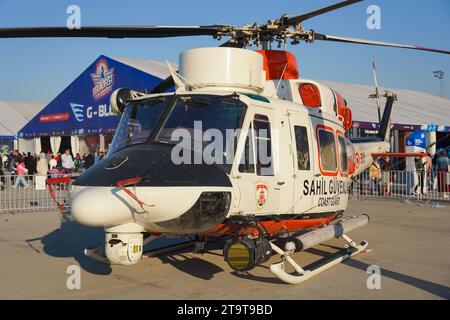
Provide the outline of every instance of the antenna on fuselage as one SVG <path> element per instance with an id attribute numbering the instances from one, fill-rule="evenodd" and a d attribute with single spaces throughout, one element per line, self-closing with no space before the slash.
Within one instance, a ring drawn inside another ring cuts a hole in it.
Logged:
<path id="1" fill-rule="evenodd" d="M 289 63 L 286 63 L 283 70 L 280 78 L 275 91 L 275 94 L 278 98 L 278 90 L 283 79 L 283 77 L 287 68 L 288 64 Z"/>
<path id="2" fill-rule="evenodd" d="M 176 86 L 177 87 L 184 87 L 187 85 L 186 84 L 190 86 L 192 88 L 198 89 L 198 87 L 194 85 L 194 84 L 184 77 L 179 74 L 176 70 L 172 68 L 171 64 L 166 60 L 165 61 L 168 67 L 170 73 L 173 79 Z"/>

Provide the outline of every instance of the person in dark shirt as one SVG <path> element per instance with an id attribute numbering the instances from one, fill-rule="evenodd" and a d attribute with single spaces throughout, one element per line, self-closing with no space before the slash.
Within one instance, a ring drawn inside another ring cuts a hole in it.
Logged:
<path id="1" fill-rule="evenodd" d="M 29 151 L 24 159 L 25 166 L 28 171 L 27 175 L 32 175 L 34 174 L 33 167 L 33 158 L 30 151 Z"/>
<path id="2" fill-rule="evenodd" d="M 394 170 L 393 165 L 389 157 L 385 157 L 381 163 L 382 177 L 383 182 L 385 189 L 384 194 L 388 196 L 391 192 L 393 168 Z"/>
<path id="3" fill-rule="evenodd" d="M 15 150 L 11 153 L 9 162 L 8 171 L 9 171 L 11 175 L 13 175 L 15 171 L 14 169 L 16 165 L 16 160 L 19 155 L 18 154 L 16 150 Z"/>
<path id="4" fill-rule="evenodd" d="M 85 156 L 84 162 L 84 166 L 86 169 L 86 170 L 90 168 L 94 163 L 94 157 L 90 151 L 86 157 Z"/>
<path id="5" fill-rule="evenodd" d="M 31 172 L 32 170 L 33 174 L 36 174 L 37 172 L 37 166 L 38 156 L 35 154 L 33 154 L 31 164 Z"/>
<path id="6" fill-rule="evenodd" d="M 3 161 L 0 156 L 0 189 L 1 191 L 5 189 L 6 181 L 5 177 L 3 176 L 5 175 L 3 171 Z"/>
<path id="7" fill-rule="evenodd" d="M 447 178 L 449 165 L 449 161 L 446 155 L 446 154 L 445 150 L 442 150 L 439 154 L 439 156 L 436 161 L 436 168 L 438 172 L 438 191 L 442 193 L 443 193 L 443 197 L 447 199 L 448 198 L 447 191 Z"/>
<path id="8" fill-rule="evenodd" d="M 415 168 L 418 176 L 418 182 L 414 188 L 413 194 L 414 193 L 415 194 L 419 191 L 420 194 L 424 194 L 425 186 L 425 167 L 426 159 L 425 159 L 421 157 L 416 157 L 414 160 L 415 164 Z"/>

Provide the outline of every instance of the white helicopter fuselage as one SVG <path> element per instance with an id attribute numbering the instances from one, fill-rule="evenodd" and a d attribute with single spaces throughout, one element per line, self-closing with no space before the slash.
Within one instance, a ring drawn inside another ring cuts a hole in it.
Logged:
<path id="1" fill-rule="evenodd" d="M 387 142 L 364 144 L 352 144 L 344 135 L 344 129 L 335 116 L 318 110 L 313 110 L 297 103 L 279 99 L 267 98 L 269 102 L 259 101 L 241 94 L 240 99 L 248 106 L 240 137 L 237 144 L 236 153 L 229 177 L 233 187 L 136 187 L 134 191 L 139 198 L 150 207 L 144 212 L 137 202 L 128 196 L 125 192 L 114 187 L 94 187 L 74 186 L 72 193 L 72 209 L 78 221 L 89 226 L 99 226 L 114 230 L 129 229 L 134 223 L 142 227 L 132 227 L 133 230 L 170 233 L 175 231 L 161 227 L 154 223 L 175 219 L 187 211 L 194 205 L 202 192 L 232 192 L 231 203 L 227 216 L 252 214 L 259 215 L 308 214 L 343 211 L 347 206 L 348 195 L 347 190 L 350 176 L 364 171 L 373 162 L 369 154 L 388 150 L 389 146 Z M 239 167 L 250 126 L 256 116 L 267 117 L 272 133 L 278 133 L 276 138 L 272 134 L 273 162 L 273 173 L 259 176 L 256 172 L 240 172 Z M 325 170 L 320 162 L 320 154 L 329 150 L 321 151 L 317 136 L 320 131 L 326 131 L 332 134 L 333 138 L 337 165 L 335 170 Z M 307 156 L 309 164 L 308 169 L 298 167 L 296 132 L 302 128 L 307 138 Z M 349 166 L 341 160 L 345 158 L 354 158 L 356 153 L 363 155 L 362 160 L 351 175 Z M 258 203 L 257 193 L 259 184 L 265 193 L 264 203 Z M 227 95 L 229 92 L 220 92 L 204 91 L 195 94 L 204 94 Z M 339 144 L 339 136 L 346 141 L 346 149 L 342 150 Z"/>
<path id="2" fill-rule="evenodd" d="M 179 97 L 192 95 L 217 96 L 229 96 L 234 93 L 246 107 L 245 116 L 241 124 L 231 168 L 226 174 L 227 183 L 215 185 L 185 185 L 132 186 L 126 187 L 74 184 L 71 194 L 71 210 L 76 220 L 85 225 L 105 228 L 107 235 L 118 237 L 125 243 L 129 237 L 143 232 L 181 235 L 206 233 L 226 220 L 247 216 L 258 217 L 311 217 L 341 213 L 346 209 L 348 201 L 348 184 L 352 175 L 358 174 L 368 168 L 372 162 L 372 153 L 389 151 L 389 143 L 385 141 L 353 143 L 346 138 L 342 119 L 338 114 L 338 108 L 334 91 L 314 81 L 304 79 L 272 80 L 266 81 L 260 53 L 232 48 L 205 48 L 189 50 L 180 55 L 180 74 L 173 73 L 177 87 L 175 95 Z M 313 85 L 320 94 L 320 106 L 310 107 L 303 103 L 299 88 L 303 84 Z M 258 144 L 264 140 L 269 146 L 270 164 L 260 162 Z M 156 95 L 142 95 L 130 102 L 137 102 L 162 96 L 173 96 L 173 92 Z M 268 128 L 268 134 L 263 137 L 253 133 L 258 128 Z M 219 203 L 198 216 L 199 207 Z M 107 167 L 102 169 L 94 169 L 105 175 L 112 173 Z M 118 261 L 111 249 L 108 258 L 113 261 Z M 114 157 L 108 154 L 104 161 Z M 248 157 L 254 160 L 247 163 Z M 137 177 L 131 174 L 128 178 Z"/>

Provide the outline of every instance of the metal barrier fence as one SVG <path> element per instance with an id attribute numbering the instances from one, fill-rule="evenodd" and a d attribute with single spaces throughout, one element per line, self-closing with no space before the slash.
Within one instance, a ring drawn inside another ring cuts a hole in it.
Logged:
<path id="1" fill-rule="evenodd" d="M 427 172 L 399 171 L 381 171 L 377 174 L 371 174 L 368 170 L 358 176 L 353 178 L 349 186 L 350 199 L 358 199 L 366 197 L 401 198 L 402 199 L 429 200 L 449 200 L 450 190 L 450 173 L 446 172 L 431 171 Z"/>
<path id="2" fill-rule="evenodd" d="M 0 213 L 8 213 L 32 211 L 42 211 L 57 210 L 57 205 L 50 195 L 49 188 L 46 183 L 47 176 L 26 176 L 9 175 L 5 176 L 0 176 Z M 56 200 L 64 206 L 68 206 L 70 184 L 65 184 L 61 183 L 53 186 Z"/>
<path id="3" fill-rule="evenodd" d="M 351 179 L 349 186 L 349 199 L 362 199 L 366 197 L 374 197 L 393 198 L 423 200 L 449 200 L 450 190 L 450 173 L 444 172 L 421 172 L 421 173 L 406 171 L 382 171 L 377 175 L 372 175 L 367 171 Z M 10 175 L 6 176 L 0 176 L 0 213 L 8 213 L 32 211 L 44 211 L 57 210 L 57 205 L 50 195 L 49 188 L 45 182 L 47 177 L 43 176 L 17 176 Z M 71 189 L 71 185 L 66 183 L 59 183 L 53 187 L 56 200 L 65 207 L 69 208 L 69 193 Z"/>

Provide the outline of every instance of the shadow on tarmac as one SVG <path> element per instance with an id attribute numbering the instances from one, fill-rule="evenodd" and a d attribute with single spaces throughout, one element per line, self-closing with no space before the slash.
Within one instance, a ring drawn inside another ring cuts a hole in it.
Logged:
<path id="1" fill-rule="evenodd" d="M 445 299 L 450 299 L 450 288 L 439 284 L 417 278 L 396 272 L 381 268 L 381 276 L 386 277 L 404 283 Z M 350 259 L 342 263 L 347 265 L 364 271 L 365 272 L 370 265 L 356 260 Z"/>
<path id="2" fill-rule="evenodd" d="M 188 257 L 182 254 L 177 254 L 175 255 L 163 255 L 158 257 L 163 263 L 167 263 L 176 268 L 182 272 L 190 275 L 197 278 L 205 280 L 211 280 L 217 272 L 218 273 L 225 271 L 220 267 L 206 260 L 201 259 L 197 257 Z"/>
<path id="3" fill-rule="evenodd" d="M 446 299 L 450 299 L 450 288 L 440 284 L 435 283 L 425 280 L 410 276 L 383 268 L 381 268 L 381 276 L 389 278 L 417 288 L 423 290 L 432 294 Z M 343 264 L 359 269 L 365 272 L 370 265 L 360 261 L 352 259 L 349 259 L 345 261 L 344 260 Z M 329 257 L 329 253 L 323 251 L 318 249 L 310 249 L 309 253 L 310 252 L 319 255 L 323 257 Z M 328 247 L 336 248 L 337 247 L 329 246 Z"/>
<path id="4" fill-rule="evenodd" d="M 34 251 L 40 252 L 32 245 L 36 241 L 41 241 L 43 245 L 43 249 L 46 254 L 53 257 L 64 258 L 68 258 L 73 257 L 78 263 L 82 269 L 90 273 L 101 275 L 106 275 L 110 274 L 112 270 L 110 265 L 96 261 L 84 255 L 84 249 L 102 246 L 104 242 L 104 232 L 102 228 L 95 228 L 83 226 L 75 221 L 70 221 L 63 218 L 61 222 L 60 228 L 54 230 L 41 238 L 28 239 L 26 242 Z"/>
<path id="5" fill-rule="evenodd" d="M 190 275 L 197 278 L 205 280 L 211 280 L 215 274 L 225 271 L 222 268 L 206 260 L 206 256 L 202 254 L 198 254 L 194 257 L 190 257 L 185 254 L 187 253 L 191 253 L 193 249 L 191 248 L 185 248 L 169 254 L 165 254 L 157 256 L 163 263 L 169 264 L 176 268 L 182 272 Z M 208 243 L 207 248 L 208 250 L 206 254 L 209 255 L 218 255 L 218 254 L 209 250 L 223 249 L 224 243 L 221 239 L 214 241 Z"/>
<path id="6" fill-rule="evenodd" d="M 450 288 L 446 286 L 400 273 L 383 268 L 381 268 L 381 276 L 389 278 L 417 288 L 442 298 L 446 299 L 450 299 Z M 326 247 L 336 249 L 341 251 L 333 253 L 314 248 L 306 250 L 308 252 L 326 259 L 331 259 L 337 257 L 342 251 L 342 248 L 328 245 L 322 245 Z M 275 277 L 271 279 L 259 276 L 255 276 L 247 272 L 244 273 L 234 272 L 232 274 L 237 277 L 247 279 L 272 283 L 283 283 Z M 352 259 L 348 259 L 342 263 L 365 272 L 370 265 L 360 261 Z M 320 260 L 312 263 L 304 267 L 305 270 L 317 267 L 322 261 Z"/>
<path id="7" fill-rule="evenodd" d="M 84 255 L 84 248 L 93 248 L 103 246 L 104 242 L 104 230 L 101 228 L 86 227 L 74 221 L 68 216 L 62 216 L 60 228 L 56 229 L 42 237 L 25 240 L 27 244 L 33 251 L 40 253 L 35 244 L 36 240 L 42 243 L 44 253 L 50 256 L 60 258 L 74 258 L 83 270 L 90 273 L 100 275 L 109 275 L 112 271 L 111 266 L 107 264 L 97 261 Z M 182 272 L 204 280 L 211 280 L 215 274 L 225 270 L 212 263 L 204 259 L 197 257 L 188 257 L 185 253 L 192 252 L 192 248 L 185 248 L 170 253 L 162 254 L 157 256 L 162 262 L 170 264 Z M 149 244 L 148 248 L 174 244 L 181 241 L 174 239 L 158 239 L 153 243 Z M 214 242 L 210 244 L 209 248 L 216 248 L 217 244 Z M 219 246 L 224 246 L 220 243 Z"/>
<path id="8" fill-rule="evenodd" d="M 26 239 L 27 245 L 37 252 L 41 252 L 33 246 L 33 243 L 40 240 L 44 246 L 43 251 L 50 256 L 55 257 L 66 258 L 73 257 L 85 271 L 99 275 L 109 275 L 112 271 L 111 266 L 94 260 L 84 255 L 84 249 L 97 247 L 104 244 L 104 232 L 102 228 L 98 228 L 86 227 L 74 221 L 64 219 L 61 223 L 61 227 L 40 238 Z M 184 254 L 192 252 L 192 248 L 186 248 L 168 254 L 164 254 L 157 256 L 162 262 L 173 266 L 182 272 L 203 280 L 209 280 L 213 278 L 215 274 L 225 271 L 224 269 L 206 260 L 202 254 L 197 257 L 190 257 Z M 446 286 L 417 278 L 393 271 L 382 268 L 381 275 L 428 292 L 445 299 L 450 299 L 450 288 Z M 262 282 L 282 284 L 283 282 L 271 275 L 267 277 L 255 276 L 248 272 L 242 272 L 232 271 L 232 275 L 239 278 Z M 350 259 L 342 263 L 348 266 L 359 269 L 365 272 L 370 265 L 357 260 Z M 310 248 L 306 251 L 308 252 L 328 259 L 339 253 L 332 253 L 315 248 Z M 218 249 L 223 248 L 223 242 L 220 240 L 208 244 L 208 249 Z M 307 265 L 305 269 L 315 267 L 320 261 Z M 333 246 L 323 244 L 323 246 L 339 250 L 343 249 Z M 214 251 L 207 254 L 218 255 Z"/>

